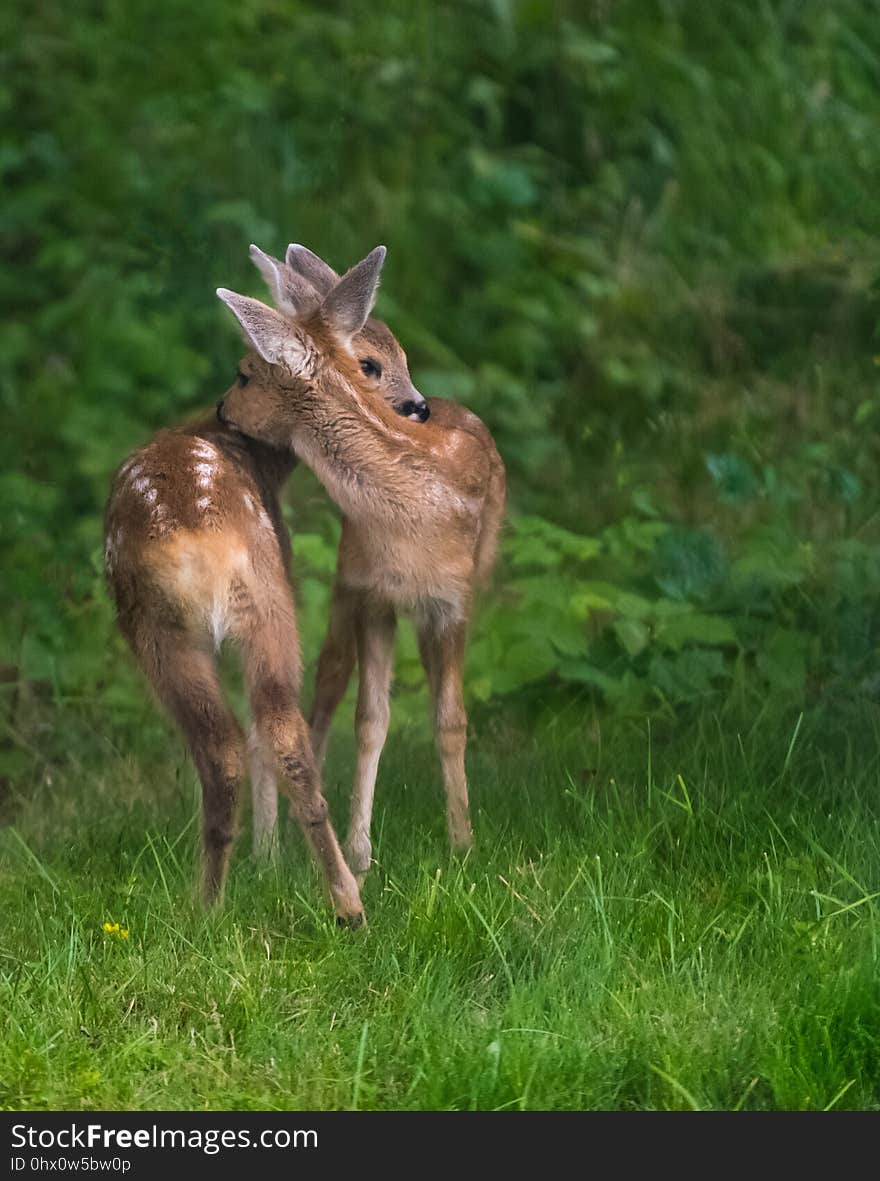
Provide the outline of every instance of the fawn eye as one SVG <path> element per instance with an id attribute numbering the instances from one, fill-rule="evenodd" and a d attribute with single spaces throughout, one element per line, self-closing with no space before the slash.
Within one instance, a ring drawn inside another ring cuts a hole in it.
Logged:
<path id="1" fill-rule="evenodd" d="M 377 378 L 381 377 L 382 371 L 381 367 L 377 361 L 368 358 L 360 361 L 360 367 L 363 373 L 368 377 Z"/>
<path id="2" fill-rule="evenodd" d="M 250 377 L 239 370 L 237 373 L 237 382 L 240 387 L 244 387 L 249 383 Z"/>

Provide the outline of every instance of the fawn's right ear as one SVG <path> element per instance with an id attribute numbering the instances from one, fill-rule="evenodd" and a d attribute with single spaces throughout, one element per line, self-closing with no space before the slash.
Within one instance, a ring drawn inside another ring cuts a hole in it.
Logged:
<path id="1" fill-rule="evenodd" d="M 294 326 L 275 310 L 257 300 L 243 296 L 226 289 L 218 288 L 217 295 L 234 313 L 248 341 L 267 362 L 274 365 L 282 362 L 294 373 L 301 371 L 305 364 L 307 354 L 304 343 Z"/>

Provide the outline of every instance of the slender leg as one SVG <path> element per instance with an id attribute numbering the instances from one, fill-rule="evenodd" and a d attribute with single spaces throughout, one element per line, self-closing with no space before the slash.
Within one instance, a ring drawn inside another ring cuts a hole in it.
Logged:
<path id="1" fill-rule="evenodd" d="M 338 583 L 334 588 L 329 627 L 319 659 L 316 677 L 315 696 L 310 719 L 313 749 L 319 766 L 323 763 L 329 729 L 336 710 L 345 692 L 354 669 L 356 658 L 356 643 L 354 623 L 354 613 L 357 603 L 357 595 Z"/>
<path id="2" fill-rule="evenodd" d="M 239 789 L 245 770 L 245 740 L 240 726 L 223 699 L 213 658 L 209 652 L 184 644 L 177 635 L 164 637 L 156 643 L 146 668 L 161 699 L 177 721 L 187 741 L 201 781 L 203 797 L 203 832 L 204 842 L 202 895 L 207 906 L 221 900 L 237 829 Z"/>
<path id="3" fill-rule="evenodd" d="M 389 701 L 392 672 L 396 619 L 392 610 L 364 609 L 355 616 L 355 626 L 359 672 L 359 687 L 356 714 L 356 735 L 358 746 L 357 768 L 350 803 L 350 821 L 345 846 L 348 863 L 361 885 L 369 869 L 371 856 L 370 828 L 375 786 L 379 761 L 386 739 L 390 715 Z"/>
<path id="4" fill-rule="evenodd" d="M 247 616 L 247 631 L 239 636 L 243 650 L 254 724 L 262 747 L 273 752 L 281 789 L 289 796 L 292 812 L 301 826 L 318 864 L 339 920 L 350 925 L 360 925 L 364 916 L 356 883 L 344 859 L 330 819 L 311 745 L 308 728 L 298 706 L 300 685 L 298 661 L 298 642 L 292 603 L 286 603 L 266 617 Z"/>
<path id="5" fill-rule="evenodd" d="M 465 758 L 467 722 L 462 686 L 466 629 L 464 623 L 442 624 L 431 618 L 419 626 L 419 647 L 433 697 L 436 738 L 441 761 L 446 795 L 448 832 L 453 850 L 464 851 L 472 847 L 473 839 L 470 823 Z"/>
<path id="6" fill-rule="evenodd" d="M 248 739 L 248 764 L 252 793 L 253 815 L 253 850 L 256 860 L 269 861 L 277 851 L 277 824 L 278 798 L 277 777 L 273 751 L 265 749 L 256 726 L 252 726 Z"/>

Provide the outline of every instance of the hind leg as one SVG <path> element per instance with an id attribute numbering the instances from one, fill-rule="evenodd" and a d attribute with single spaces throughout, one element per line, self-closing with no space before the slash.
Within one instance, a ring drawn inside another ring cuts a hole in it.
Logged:
<path id="1" fill-rule="evenodd" d="M 248 764 L 252 795 L 253 854 L 258 861 L 269 861 L 277 851 L 278 840 L 277 835 L 278 789 L 274 755 L 271 749 L 266 749 L 256 726 L 252 726 L 248 738 Z"/>
<path id="2" fill-rule="evenodd" d="M 203 856 L 202 897 L 207 906 L 221 900 L 237 830 L 239 790 L 246 766 L 244 734 L 223 698 L 214 661 L 210 653 L 173 633 L 153 641 L 148 654 L 140 653 L 142 664 L 163 703 L 175 719 L 184 734 L 201 782 L 203 799 Z"/>
<path id="3" fill-rule="evenodd" d="M 299 649 L 292 604 L 278 603 L 268 615 L 251 621 L 245 633 L 240 635 L 254 723 L 261 747 L 273 754 L 281 788 L 289 797 L 292 811 L 303 831 L 316 859 L 339 920 L 351 926 L 363 922 L 363 911 L 356 883 L 343 858 L 321 789 L 320 775 L 313 754 L 308 727 L 299 709 L 300 682 L 298 660 Z"/>
<path id="4" fill-rule="evenodd" d="M 420 653 L 428 678 L 433 700 L 436 740 L 441 762 L 446 796 L 448 833 L 453 850 L 464 851 L 471 847 L 473 839 L 469 815 L 468 788 L 465 767 L 467 724 L 463 693 L 463 673 L 466 633 L 464 623 L 445 624 L 429 618 L 420 624 L 418 634 Z"/>
<path id="5" fill-rule="evenodd" d="M 319 766 L 323 763 L 329 729 L 336 710 L 344 695 L 355 666 L 356 648 L 354 617 L 358 599 L 357 595 L 337 582 L 334 588 L 328 631 L 320 654 L 316 676 L 314 701 L 310 721 L 313 749 Z"/>

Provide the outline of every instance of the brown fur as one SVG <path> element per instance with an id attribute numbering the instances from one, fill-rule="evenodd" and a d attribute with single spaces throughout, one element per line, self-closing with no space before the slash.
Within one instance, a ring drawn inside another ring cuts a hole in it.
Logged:
<path id="1" fill-rule="evenodd" d="M 488 429 L 475 415 L 451 402 L 430 400 L 431 417 L 421 424 L 397 416 L 389 405 L 372 397 L 358 366 L 361 344 L 349 353 L 321 309 L 299 320 L 248 307 L 261 353 L 250 353 L 240 364 L 248 385 L 230 388 L 222 405 L 223 417 L 243 432 L 279 449 L 287 447 L 309 464 L 344 514 L 330 625 L 319 663 L 312 719 L 313 746 L 319 759 L 323 756 L 329 725 L 357 661 L 360 669 L 356 721 L 358 757 L 346 851 L 350 867 L 361 880 L 369 867 L 371 852 L 369 830 L 377 768 L 388 727 L 392 654 L 397 612 L 406 611 L 415 616 L 421 654 L 433 695 L 435 724 L 447 796 L 447 818 L 452 847 L 465 850 L 472 842 L 464 761 L 467 723 L 462 688 L 465 635 L 475 588 L 486 578 L 493 563 L 505 496 L 504 468 Z"/>
<path id="2" fill-rule="evenodd" d="M 431 682 L 453 844 L 461 849 L 471 841 L 464 770 L 465 718 L 460 689 L 465 630 L 474 587 L 491 567 L 504 501 L 504 470 L 488 431 L 476 417 L 455 404 L 434 400 L 425 426 L 399 416 L 424 414 L 424 401 L 411 384 L 404 353 L 386 326 L 370 318 L 344 339 L 320 298 L 340 280 L 323 262 L 304 252 L 317 271 L 306 285 L 277 261 L 260 256 L 289 287 L 285 299 L 306 297 L 308 330 L 289 313 L 281 328 L 298 332 L 297 372 L 252 353 L 241 364 L 248 388 L 236 385 L 225 395 L 224 411 L 236 428 L 211 418 L 158 434 L 123 465 L 114 482 L 106 514 L 106 571 L 123 632 L 148 679 L 187 739 L 202 783 L 204 807 L 204 897 L 210 903 L 221 897 L 236 831 L 240 784 L 249 771 L 253 798 L 255 850 L 264 855 L 274 847 L 278 780 L 311 844 L 340 919 L 357 922 L 362 915 L 358 891 L 328 819 L 317 764 L 299 708 L 301 673 L 295 610 L 287 578 L 289 542 L 282 520 L 278 494 L 299 452 L 316 471 L 345 513 L 332 617 L 319 668 L 313 723 L 316 744 L 322 754 L 328 726 L 358 657 L 361 667 L 358 718 L 359 757 L 348 843 L 349 860 L 361 877 L 370 863 L 369 826 L 376 769 L 387 729 L 392 644 L 397 610 L 416 612 L 422 656 Z M 248 741 L 221 694 L 213 653 L 226 637 L 241 649 L 251 705 L 252 725 Z M 338 286 L 343 318 L 364 297 Z M 367 359 L 380 363 L 382 376 L 365 375 L 359 366 Z"/>
<path id="3" fill-rule="evenodd" d="M 463 852 L 472 844 L 465 763 L 467 720 L 462 692 L 466 633 L 475 589 L 487 579 L 493 563 L 505 496 L 504 468 L 487 428 L 467 410 L 439 399 L 430 399 L 431 419 L 417 429 L 425 435 L 411 478 L 416 486 L 424 477 L 424 457 L 429 457 L 431 500 L 427 505 L 409 506 L 402 491 L 397 511 L 376 519 L 344 516 L 329 630 L 319 660 L 311 722 L 315 752 L 322 759 L 332 718 L 347 685 L 356 659 L 360 669 L 356 722 L 358 762 L 351 802 L 350 825 L 345 847 L 349 865 L 361 881 L 369 868 L 371 853 L 369 830 L 376 773 L 389 722 L 389 699 L 396 617 L 401 611 L 414 615 L 422 661 L 432 694 L 435 727 L 447 799 L 447 821 L 452 848 Z"/>
<path id="4" fill-rule="evenodd" d="M 204 900 L 211 904 L 221 897 L 237 827 L 240 786 L 250 762 L 255 801 L 255 840 L 260 852 L 268 852 L 274 835 L 277 775 L 312 848 L 340 920 L 357 923 L 363 916 L 357 887 L 345 863 L 327 813 L 307 728 L 299 709 L 301 670 L 295 611 L 287 576 L 289 539 L 282 523 L 278 492 L 294 461 L 235 433 L 210 418 L 188 428 L 161 431 L 124 464 L 115 478 L 106 513 L 106 575 L 116 602 L 120 626 L 146 676 L 186 738 L 202 783 L 204 812 Z M 220 689 L 213 653 L 227 637 L 237 642 L 242 654 L 253 719 L 250 748 Z"/>

